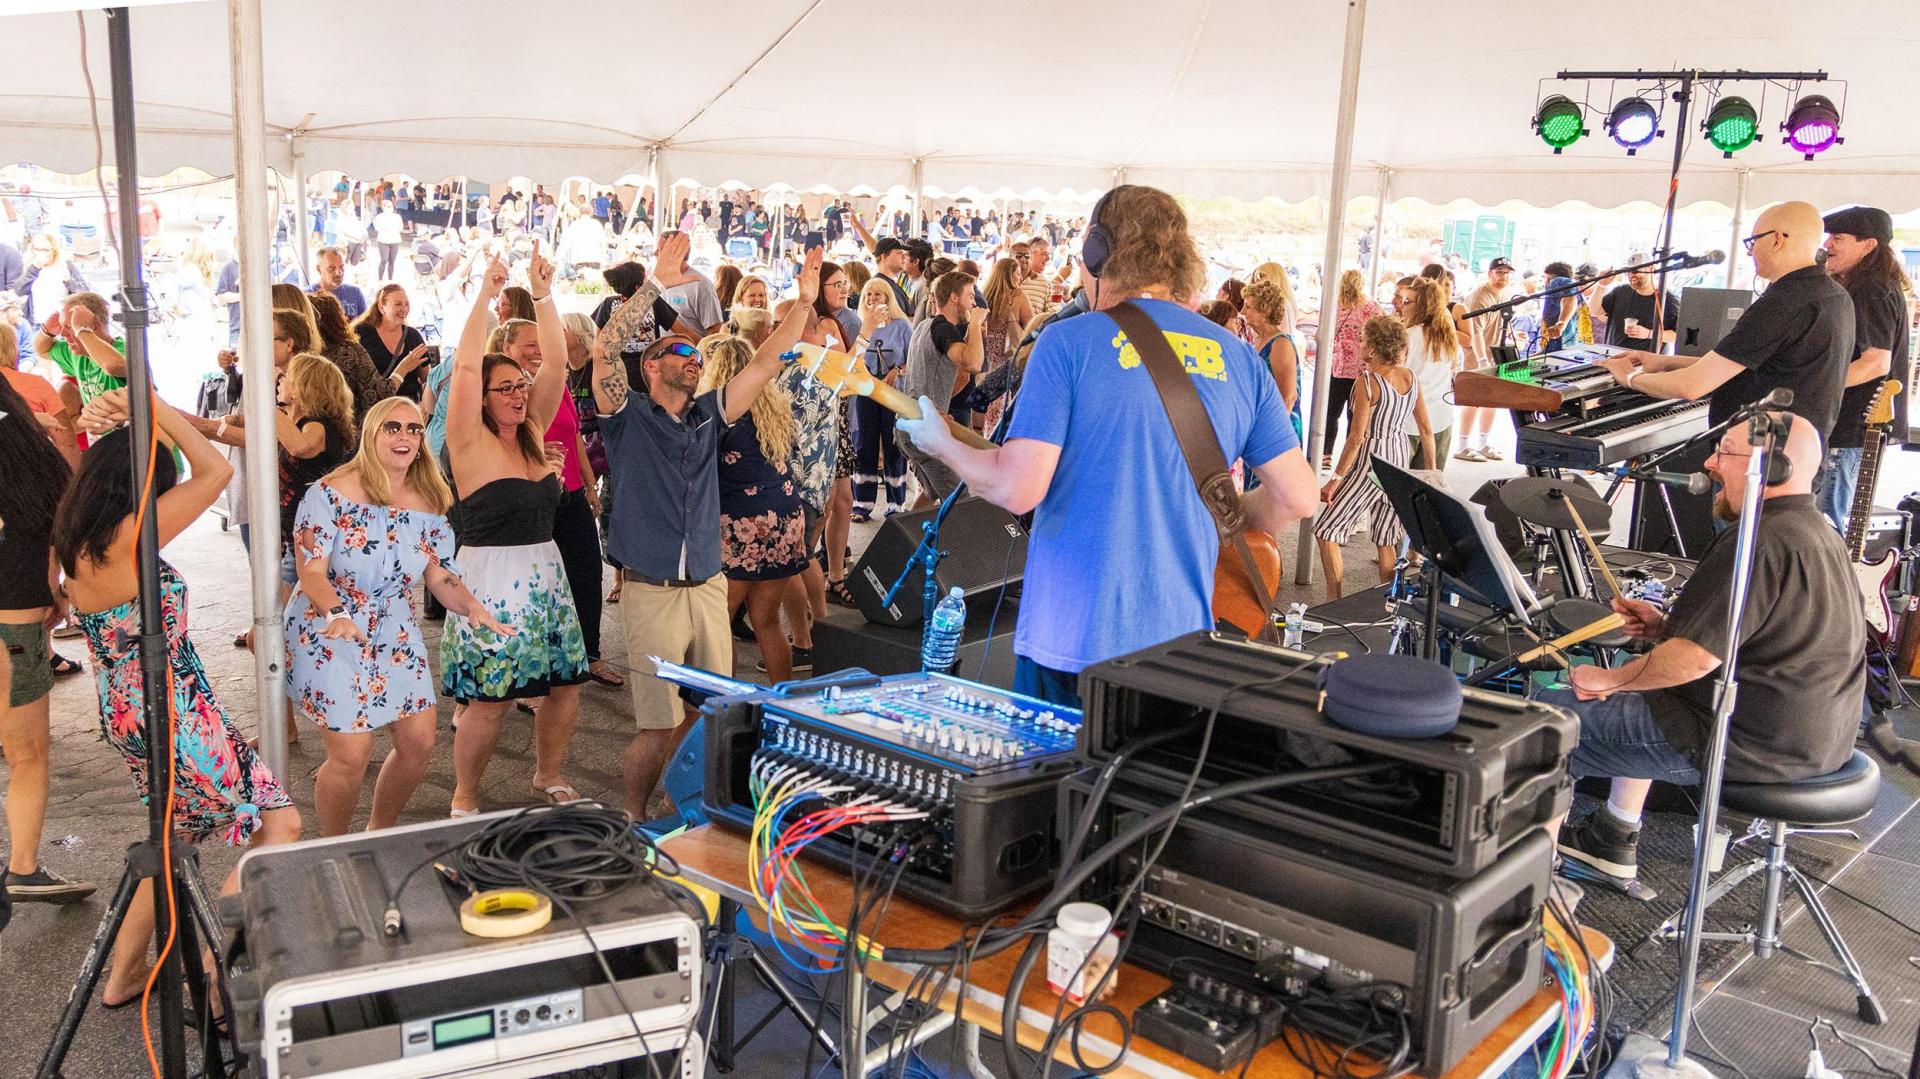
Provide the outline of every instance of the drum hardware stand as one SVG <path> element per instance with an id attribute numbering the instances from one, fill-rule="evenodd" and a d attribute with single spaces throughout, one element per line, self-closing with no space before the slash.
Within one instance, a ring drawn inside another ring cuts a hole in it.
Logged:
<path id="1" fill-rule="evenodd" d="M 185 982 L 200 1026 L 203 1076 L 228 1074 L 201 957 L 219 958 L 224 950 L 219 925 L 199 877 L 197 858 L 190 845 L 166 842 L 171 792 L 159 778 L 170 774 L 173 732 L 168 696 L 169 655 L 160 589 L 157 524 L 152 493 L 146 493 L 136 545 L 139 670 L 141 680 L 149 783 L 147 839 L 129 847 L 124 873 L 91 942 L 52 1037 L 35 1073 L 38 1079 L 56 1079 L 140 882 L 172 877 L 172 888 L 153 886 L 156 946 L 161 956 L 153 988 L 159 1038 L 156 1056 L 165 1079 L 187 1079 L 182 986 Z M 139 200 L 129 15 L 125 7 L 107 10 L 111 79 L 111 110 L 117 185 L 119 230 L 121 291 L 118 297 L 125 334 L 131 435 L 131 470 L 135 492 L 144 490 L 153 437 L 153 401 L 148 364 L 147 329 L 151 319 L 140 256 Z M 170 919 L 179 927 L 172 947 L 168 945 Z"/>

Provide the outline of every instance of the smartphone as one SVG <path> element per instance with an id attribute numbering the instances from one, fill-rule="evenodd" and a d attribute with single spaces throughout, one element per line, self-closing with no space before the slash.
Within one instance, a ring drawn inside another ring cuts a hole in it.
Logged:
<path id="1" fill-rule="evenodd" d="M 805 250 L 823 249 L 825 245 L 824 231 L 815 230 L 807 233 L 804 240 L 804 246 Z"/>
<path id="2" fill-rule="evenodd" d="M 424 363 L 429 366 L 437 364 L 441 359 L 441 347 L 438 345 L 429 345 L 425 354 Z"/>

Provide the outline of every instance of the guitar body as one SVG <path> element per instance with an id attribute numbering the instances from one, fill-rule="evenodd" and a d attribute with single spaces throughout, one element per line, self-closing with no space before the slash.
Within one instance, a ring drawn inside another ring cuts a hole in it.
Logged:
<path id="1" fill-rule="evenodd" d="M 1231 543 L 1220 546 L 1214 577 L 1213 613 L 1216 620 L 1230 624 L 1251 638 L 1258 638 L 1271 622 L 1271 615 L 1263 610 L 1246 573 L 1244 563 Z M 1269 533 L 1248 529 L 1243 536 L 1263 579 L 1269 596 L 1278 596 L 1283 572 L 1282 558 L 1275 537 Z"/>
<path id="2" fill-rule="evenodd" d="M 1888 639 L 1892 626 L 1892 610 L 1885 591 L 1898 569 L 1898 553 L 1889 549 L 1875 562 L 1856 561 L 1851 565 L 1862 594 L 1863 612 L 1869 628 L 1882 639 Z"/>

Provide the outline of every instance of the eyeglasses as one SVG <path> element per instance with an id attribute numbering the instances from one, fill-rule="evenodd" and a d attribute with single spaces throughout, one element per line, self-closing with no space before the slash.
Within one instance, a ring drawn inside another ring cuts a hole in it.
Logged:
<path id="1" fill-rule="evenodd" d="M 828 283 L 827 288 L 835 288 L 843 290 L 849 290 L 852 288 L 850 281 L 836 281 Z"/>
<path id="2" fill-rule="evenodd" d="M 383 434 L 390 437 L 398 437 L 404 434 L 410 437 L 421 437 L 425 431 L 425 425 L 418 423 L 403 423 L 399 421 L 388 420 L 381 423 L 380 429 Z"/>
<path id="3" fill-rule="evenodd" d="M 487 388 L 487 392 L 509 397 L 517 396 L 528 393 L 531 389 L 532 383 L 526 379 L 516 382 Z"/>
<path id="4" fill-rule="evenodd" d="M 1768 231 L 1749 236 L 1742 240 L 1746 253 L 1751 255 L 1757 242 L 1768 237 L 1777 235 L 1784 239 L 1789 234 L 1775 230 L 1768 230 Z"/>

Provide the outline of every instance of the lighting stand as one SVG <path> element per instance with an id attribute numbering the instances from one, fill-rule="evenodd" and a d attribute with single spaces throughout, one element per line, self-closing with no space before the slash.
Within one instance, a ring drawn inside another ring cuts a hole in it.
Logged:
<path id="1" fill-rule="evenodd" d="M 152 494 L 146 491 L 136 549 L 140 633 L 138 644 L 149 780 L 148 839 L 129 847 L 124 871 L 109 908 L 99 924 L 36 1074 L 39 1079 L 56 1079 L 140 881 L 153 880 L 156 946 L 161 957 L 153 988 L 159 1038 L 157 1056 L 166 1079 L 187 1079 L 182 984 L 187 981 L 201 1030 L 203 1076 L 226 1075 L 201 958 L 222 954 L 219 924 L 199 879 L 197 860 L 190 845 L 166 843 L 173 736 L 168 688 L 169 653 L 160 592 L 157 525 Z M 122 285 L 119 299 L 126 344 L 134 489 L 144 492 L 152 441 L 153 417 L 146 328 L 150 319 L 142 273 L 131 47 L 127 8 L 108 9 L 111 91 Z M 176 942 L 169 948 L 169 921 L 180 923 Z M 171 876 L 172 888 L 156 886 Z"/>
<path id="2" fill-rule="evenodd" d="M 1766 476 L 1766 464 L 1777 439 L 1784 443 L 1785 427 L 1756 405 L 1747 415 L 1749 451 L 1746 469 L 1746 485 L 1736 535 L 1735 558 L 1728 609 L 1727 647 L 1717 679 L 1712 728 L 1706 743 L 1707 755 L 1703 774 L 1701 810 L 1682 937 L 1682 961 L 1668 1046 L 1664 1053 L 1650 1053 L 1635 1061 L 1635 1074 L 1642 1079 L 1710 1079 L 1708 1068 L 1685 1055 L 1692 1017 L 1703 920 L 1710 875 L 1710 851 L 1716 832 L 1730 721 L 1737 700 L 1740 635 L 1746 606 Z"/>

